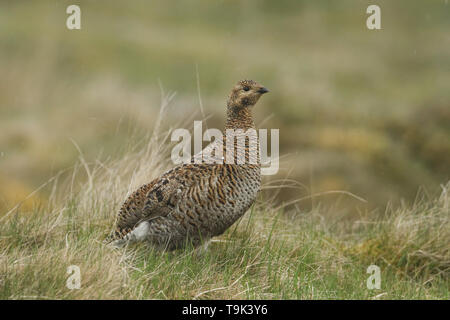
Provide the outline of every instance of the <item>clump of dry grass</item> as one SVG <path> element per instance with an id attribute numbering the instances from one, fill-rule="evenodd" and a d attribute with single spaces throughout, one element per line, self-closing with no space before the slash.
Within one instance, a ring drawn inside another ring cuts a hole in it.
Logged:
<path id="1" fill-rule="evenodd" d="M 347 252 L 361 259 L 385 266 L 405 275 L 413 277 L 421 277 L 428 278 L 438 276 L 448 279 L 450 272 L 450 250 L 449 246 L 450 240 L 450 182 L 442 186 L 442 193 L 437 199 L 431 199 L 423 192 L 413 206 L 404 206 L 400 208 L 388 210 L 385 215 L 367 225 L 364 239 L 361 243 L 347 248 Z"/>
<path id="2" fill-rule="evenodd" d="M 50 198 L 47 206 L 29 210 L 20 203 L 0 218 L 0 280 L 1 296 L 5 298 L 60 298 L 103 298 L 133 297 L 126 285 L 127 275 L 127 253 L 117 252 L 102 244 L 103 239 L 113 226 L 114 219 L 121 201 L 138 186 L 149 181 L 165 169 L 169 163 L 167 160 L 169 135 L 158 131 L 162 116 L 166 107 L 173 95 L 164 96 L 154 131 L 148 138 L 147 144 L 137 143 L 134 150 L 120 159 L 103 162 L 88 163 L 83 156 L 82 152 L 74 142 L 79 151 L 79 160 L 64 184 L 60 182 L 60 175 L 49 180 L 48 184 L 53 184 Z M 81 268 L 84 287 L 82 291 L 71 291 L 66 288 L 65 283 L 67 277 L 66 268 L 70 265 L 77 265 Z M 86 181 L 78 185 L 76 181 Z"/>

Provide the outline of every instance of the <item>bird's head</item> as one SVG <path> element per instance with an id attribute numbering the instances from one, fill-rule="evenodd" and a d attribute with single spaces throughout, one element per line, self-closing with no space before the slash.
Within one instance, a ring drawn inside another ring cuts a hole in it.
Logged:
<path id="1" fill-rule="evenodd" d="M 269 92 L 265 87 L 252 80 L 241 80 L 235 85 L 230 94 L 227 101 L 227 108 L 239 109 L 253 106 L 258 101 L 262 94 Z"/>

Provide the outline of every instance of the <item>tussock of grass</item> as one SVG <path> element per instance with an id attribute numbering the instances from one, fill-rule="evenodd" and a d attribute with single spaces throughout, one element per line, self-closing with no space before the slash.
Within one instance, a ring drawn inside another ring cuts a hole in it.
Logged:
<path id="1" fill-rule="evenodd" d="M 364 241 L 347 249 L 347 253 L 354 254 L 357 258 L 383 265 L 392 270 L 414 278 L 418 276 L 427 277 L 439 276 L 448 279 L 450 272 L 450 249 L 448 245 L 450 241 L 450 214 L 449 210 L 450 192 L 450 182 L 446 186 L 442 186 L 442 194 L 437 199 L 428 199 L 424 196 L 412 206 L 388 211 L 384 216 L 371 223 L 364 234 Z"/>
<path id="2" fill-rule="evenodd" d="M 80 154 L 80 160 L 73 170 L 73 176 L 84 175 L 86 182 L 80 186 L 73 185 L 70 178 L 67 184 L 59 184 L 55 178 L 54 192 L 47 206 L 29 211 L 13 211 L 0 218 L 0 299 L 31 299 L 35 298 L 62 299 L 193 299 L 217 298 L 298 299 L 358 298 L 448 298 L 449 234 L 449 184 L 445 187 L 441 197 L 435 200 L 422 200 L 412 207 L 394 210 L 378 221 L 358 222 L 352 230 L 343 229 L 337 221 L 325 219 L 319 209 L 308 212 L 291 211 L 285 213 L 282 208 L 275 209 L 261 198 L 245 216 L 221 237 L 213 239 L 207 250 L 189 248 L 174 252 L 161 252 L 145 245 L 137 245 L 119 250 L 106 245 L 102 242 L 111 229 L 121 201 L 140 184 L 153 178 L 170 165 L 167 134 L 160 135 L 156 129 L 145 147 L 125 155 L 122 159 L 101 163 L 88 164 Z M 378 264 L 382 270 L 382 286 L 380 290 L 367 290 L 366 285 L 366 270 L 369 264 Z M 81 288 L 73 290 L 66 288 L 67 268 L 71 265 L 78 265 L 81 271 Z M 170 98 L 164 99 L 162 111 Z"/>

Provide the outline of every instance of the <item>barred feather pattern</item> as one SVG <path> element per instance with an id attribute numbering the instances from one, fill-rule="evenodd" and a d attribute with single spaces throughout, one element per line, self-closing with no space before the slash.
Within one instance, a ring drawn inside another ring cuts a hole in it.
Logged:
<path id="1" fill-rule="evenodd" d="M 223 152 L 225 163 L 210 163 L 204 157 L 200 163 L 194 163 L 194 156 L 191 163 L 179 165 L 163 173 L 160 177 L 141 187 L 127 198 L 119 212 L 115 229 L 109 238 L 117 247 L 130 242 L 147 241 L 158 248 L 173 250 L 184 246 L 189 243 L 195 247 L 212 237 L 220 235 L 225 231 L 249 209 L 256 199 L 261 183 L 261 171 L 259 155 L 259 142 L 257 137 L 248 138 L 246 130 L 255 128 L 249 106 L 241 106 L 232 99 L 239 99 L 239 92 L 250 80 L 245 80 L 238 83 L 232 91 L 239 91 L 231 94 L 227 104 L 227 117 L 226 128 L 243 129 L 234 140 L 234 162 L 227 158 L 226 144 L 221 141 L 216 141 L 208 147 L 219 147 Z M 245 164 L 238 164 L 237 156 L 244 147 Z M 252 81 L 256 93 L 261 86 Z M 244 145 L 237 144 L 239 138 L 245 139 Z M 225 133 L 224 140 L 230 137 Z"/>

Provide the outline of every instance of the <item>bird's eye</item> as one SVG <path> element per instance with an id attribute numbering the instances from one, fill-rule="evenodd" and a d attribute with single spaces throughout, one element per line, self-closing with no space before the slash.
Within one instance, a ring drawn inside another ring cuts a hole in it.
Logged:
<path id="1" fill-rule="evenodd" d="M 243 89 L 244 91 L 248 91 L 251 89 L 247 86 L 244 86 Z"/>

